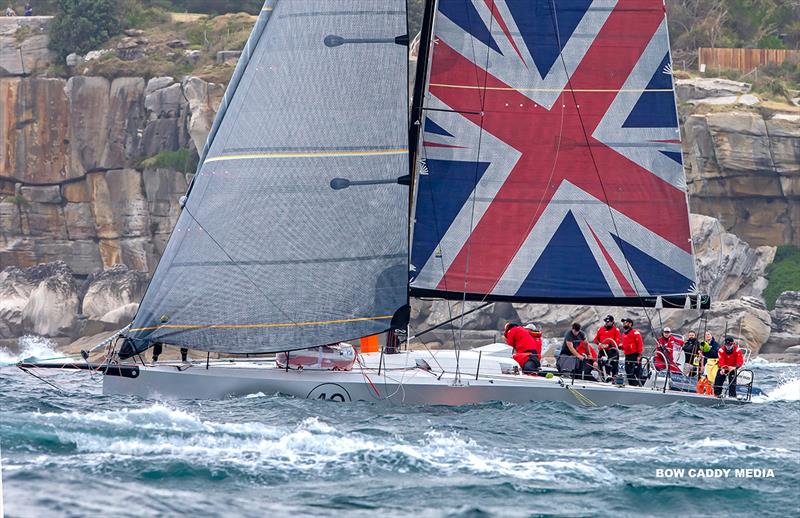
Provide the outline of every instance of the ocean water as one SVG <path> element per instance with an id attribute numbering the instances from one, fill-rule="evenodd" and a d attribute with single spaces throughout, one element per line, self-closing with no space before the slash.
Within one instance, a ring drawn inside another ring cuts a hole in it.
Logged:
<path id="1" fill-rule="evenodd" d="M 41 373 L 64 390 L 59 392 L 13 367 L 0 368 L 0 442 L 6 515 L 10 517 L 71 516 L 158 516 L 184 514 L 208 516 L 537 516 L 799 516 L 800 507 L 800 366 L 755 361 L 756 383 L 770 394 L 745 407 L 699 408 L 683 402 L 660 408 L 636 407 L 581 408 L 562 404 L 488 404 L 464 407 L 389 407 L 366 403 L 343 404 L 259 394 L 222 401 L 157 402 L 101 395 L 100 380 L 85 373 Z M 54 355 L 45 342 L 29 340 L 21 356 L 0 352 L 0 363 L 10 363 L 21 357 Z M 736 468 L 764 470 L 745 476 L 736 476 Z"/>

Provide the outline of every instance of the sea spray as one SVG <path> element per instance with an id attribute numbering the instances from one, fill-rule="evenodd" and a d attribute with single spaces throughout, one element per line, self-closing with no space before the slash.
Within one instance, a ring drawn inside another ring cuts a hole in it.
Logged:
<path id="1" fill-rule="evenodd" d="M 0 366 L 4 366 L 13 365 L 20 361 L 28 359 L 34 359 L 39 360 L 62 356 L 64 355 L 56 351 L 56 344 L 48 338 L 34 335 L 26 335 L 18 339 L 18 354 L 14 354 L 6 348 L 0 348 Z"/>

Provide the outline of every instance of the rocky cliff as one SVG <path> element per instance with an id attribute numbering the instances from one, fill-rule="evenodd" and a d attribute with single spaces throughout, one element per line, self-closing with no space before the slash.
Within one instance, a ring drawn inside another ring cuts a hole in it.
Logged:
<path id="1" fill-rule="evenodd" d="M 46 19 L 0 19 L 0 315 L 0 340 L 36 332 L 66 340 L 125 322 L 134 312 L 145 280 L 152 271 L 179 213 L 178 198 L 185 193 L 191 174 L 157 166 L 145 167 L 146 159 L 183 149 L 195 154 L 202 147 L 225 87 L 193 77 L 123 77 L 117 69 L 112 77 L 77 75 L 66 78 L 45 77 L 54 57 L 46 48 Z M 703 316 L 694 311 L 632 311 L 643 331 L 666 324 L 681 328 L 734 329 L 756 347 L 766 343 L 772 352 L 800 343 L 800 333 L 791 322 L 797 310 L 797 294 L 783 295 L 772 314 L 765 309 L 761 295 L 766 283 L 763 272 L 776 253 L 771 245 L 800 242 L 800 112 L 788 106 L 768 107 L 749 94 L 749 84 L 697 79 L 679 82 L 691 210 L 708 216 L 692 216 L 700 284 L 719 302 Z M 597 322 L 608 308 L 495 304 L 492 309 L 466 316 L 463 338 L 467 344 L 493 339 L 506 320 L 541 322 L 550 337 L 560 333 L 572 321 Z M 459 304 L 420 301 L 412 308 L 418 330 L 461 313 Z M 446 328 L 427 336 L 432 345 L 453 341 L 453 331 Z"/>
<path id="2" fill-rule="evenodd" d="M 201 148 L 224 90 L 222 85 L 210 84 L 193 77 L 178 82 L 168 77 L 149 79 L 124 77 L 111 80 L 100 77 L 75 76 L 68 79 L 35 78 L 0 78 L 0 269 L 7 266 L 27 266 L 63 259 L 75 273 L 86 275 L 120 263 L 147 274 L 152 271 L 179 212 L 178 200 L 187 188 L 187 175 L 174 170 L 139 167 L 142 160 L 164 152 Z"/>
<path id="3" fill-rule="evenodd" d="M 800 108 L 763 102 L 749 93 L 750 85 L 724 80 L 698 80 L 678 81 L 678 92 L 682 100 L 693 106 L 685 113 L 683 133 L 691 211 L 716 217 L 726 228 L 752 245 L 772 245 L 791 244 L 800 247 Z"/>

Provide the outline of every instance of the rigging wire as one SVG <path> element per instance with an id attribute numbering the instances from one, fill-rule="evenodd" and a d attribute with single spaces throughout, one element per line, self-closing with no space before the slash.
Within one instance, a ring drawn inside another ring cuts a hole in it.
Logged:
<path id="1" fill-rule="evenodd" d="M 576 107 L 576 111 L 583 135 L 586 142 L 587 148 L 603 194 L 615 232 L 618 236 L 621 235 L 615 218 L 613 209 L 611 208 L 608 195 L 603 182 L 599 167 L 595 158 L 577 98 L 575 94 L 575 90 L 572 85 L 572 77 L 569 72 L 563 53 L 563 48 L 557 16 L 558 16 L 555 0 L 550 0 L 553 26 L 556 36 L 559 49 L 559 59 L 562 64 L 567 80 L 567 86 L 571 94 Z M 655 336 L 657 336 L 653 327 L 653 323 L 649 313 L 645 307 L 644 300 L 638 287 L 631 266 L 624 249 L 620 247 L 630 279 L 636 292 L 643 310 L 650 326 L 651 332 Z M 659 321 L 662 315 L 658 311 Z"/>
<path id="2" fill-rule="evenodd" d="M 211 234 L 190 211 L 187 203 L 183 208 L 186 212 L 198 226 L 226 256 L 231 263 L 239 269 L 244 276 L 256 289 L 260 293 L 261 293 L 265 300 L 275 307 L 287 320 L 296 326 L 299 324 L 293 319 L 274 302 L 248 274 L 240 264 L 232 258 L 232 257 L 225 249 Z"/>
<path id="3" fill-rule="evenodd" d="M 463 340 L 464 322 L 466 311 L 466 298 L 471 258 L 472 235 L 475 223 L 475 212 L 479 179 L 479 168 L 478 164 L 481 156 L 481 148 L 483 139 L 485 116 L 489 63 L 491 50 L 487 45 L 485 65 L 483 69 L 483 85 L 479 92 L 481 111 L 474 172 L 474 187 L 472 193 L 472 203 L 470 215 L 470 223 L 466 246 L 467 246 L 460 320 L 459 327 L 459 338 L 456 350 L 456 383 L 460 383 L 460 347 Z M 474 38 L 470 38 L 476 75 L 476 84 L 480 84 L 480 77 Z M 489 33 L 491 34 L 495 17 L 494 13 L 496 8 L 494 0 L 492 0 L 490 11 Z M 469 10 L 466 11 L 471 28 L 471 20 Z"/>

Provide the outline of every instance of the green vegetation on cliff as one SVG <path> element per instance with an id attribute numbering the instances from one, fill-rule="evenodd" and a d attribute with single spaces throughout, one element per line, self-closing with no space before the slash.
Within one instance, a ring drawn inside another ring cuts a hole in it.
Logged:
<path id="1" fill-rule="evenodd" d="M 49 41 L 49 48 L 58 53 L 61 59 L 74 52 L 85 53 L 99 47 L 120 31 L 122 27 L 121 14 L 119 4 L 113 0 L 58 0 L 58 12 L 50 26 Z"/>
<path id="2" fill-rule="evenodd" d="M 784 291 L 800 291 L 800 248 L 786 245 L 787 246 L 779 246 L 773 263 L 767 268 L 768 286 L 763 292 L 763 296 L 769 309 L 773 309 L 777 299 Z"/>
<path id="3" fill-rule="evenodd" d="M 194 173 L 198 166 L 199 158 L 195 152 L 187 149 L 180 149 L 176 151 L 165 151 L 146 159 L 141 162 L 141 166 L 147 168 L 161 168 L 174 170 L 186 173 Z"/>

